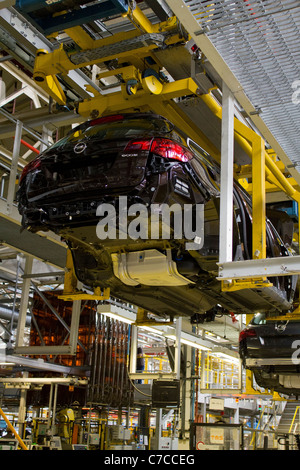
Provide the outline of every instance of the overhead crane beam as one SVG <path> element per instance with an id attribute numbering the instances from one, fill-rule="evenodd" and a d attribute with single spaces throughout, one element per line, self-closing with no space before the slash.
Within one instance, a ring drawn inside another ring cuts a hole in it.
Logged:
<path id="1" fill-rule="evenodd" d="M 176 106 L 175 99 L 188 96 L 199 97 L 218 119 L 222 120 L 222 107 L 210 92 L 202 95 L 196 82 L 191 77 L 171 82 L 164 81 L 159 75 L 160 67 L 156 64 L 156 70 L 145 73 L 146 69 L 140 70 L 133 65 L 122 67 L 122 61 L 135 55 L 140 58 L 144 58 L 163 45 L 177 44 L 184 41 L 177 29 L 178 18 L 173 17 L 166 21 L 153 25 L 138 8 L 124 13 L 136 26 L 135 30 L 92 42 L 85 33 L 81 36 L 77 26 L 67 31 L 84 49 L 68 54 L 62 46 L 49 54 L 41 50 L 35 59 L 34 78 L 59 104 L 65 104 L 66 98 L 59 84 L 57 75 L 66 74 L 73 69 L 118 58 L 121 67 L 99 75 L 99 79 L 110 75 L 121 77 L 120 83 L 121 91 L 105 94 L 89 89 L 94 94 L 94 98 L 89 98 L 77 104 L 77 111 L 81 116 L 89 118 L 122 111 L 151 110 L 168 118 L 181 128 L 216 159 L 220 162 L 220 153 L 194 123 Z M 241 147 L 252 160 L 251 174 L 252 178 L 253 231 L 252 235 L 253 243 L 252 259 L 266 259 L 266 215 L 265 211 L 266 181 L 273 184 L 298 203 L 300 202 L 300 194 L 297 187 L 294 187 L 266 150 L 263 138 L 234 116 L 234 137 Z M 222 282 L 223 290 L 235 290 L 248 287 L 258 287 L 258 279 L 236 279 L 230 284 Z M 263 287 L 271 284 L 262 275 L 259 286 Z"/>
<path id="2" fill-rule="evenodd" d="M 158 44 L 166 46 L 182 41 L 182 34 L 179 30 L 177 18 L 172 17 L 163 22 L 153 25 L 151 23 L 138 7 L 128 13 L 129 17 L 133 22 L 137 29 L 122 33 L 118 33 L 108 38 L 93 41 L 88 34 L 79 26 L 65 29 L 67 33 L 82 49 L 69 54 L 64 50 L 63 45 L 49 54 L 47 50 L 39 50 L 35 62 L 33 79 L 61 105 L 66 104 L 66 97 L 56 75 L 60 74 L 67 75 L 69 71 L 110 60 L 116 59 L 125 61 L 128 56 L 132 55 L 140 57 L 145 57 L 150 54 L 152 50 L 156 49 Z"/>
<path id="3" fill-rule="evenodd" d="M 188 78 L 168 83 L 164 83 L 161 88 L 159 83 L 160 93 L 154 94 L 154 87 L 150 86 L 148 82 L 143 82 L 144 88 L 137 89 L 131 96 L 125 90 L 105 95 L 98 95 L 93 98 L 85 100 L 78 104 L 78 113 L 87 118 L 92 116 L 94 117 L 101 116 L 105 114 L 137 110 L 151 110 L 157 113 L 162 114 L 188 133 L 190 137 L 203 147 L 215 158 L 219 158 L 219 152 L 200 129 L 181 111 L 172 100 L 187 95 L 197 96 L 198 90 L 198 85 L 190 78 Z"/>

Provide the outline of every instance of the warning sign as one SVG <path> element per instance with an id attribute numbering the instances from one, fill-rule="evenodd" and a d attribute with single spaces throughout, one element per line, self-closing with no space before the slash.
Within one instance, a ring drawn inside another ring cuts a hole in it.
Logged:
<path id="1" fill-rule="evenodd" d="M 222 428 L 211 428 L 210 431 L 210 443 L 213 444 L 224 444 L 224 429 Z"/>

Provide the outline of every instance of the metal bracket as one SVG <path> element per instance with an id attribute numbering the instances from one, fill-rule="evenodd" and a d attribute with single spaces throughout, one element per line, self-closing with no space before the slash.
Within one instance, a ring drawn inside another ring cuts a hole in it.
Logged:
<path id="1" fill-rule="evenodd" d="M 231 279 L 233 280 L 222 281 L 221 284 L 223 293 L 224 292 L 232 292 L 244 289 L 259 289 L 273 286 L 274 285 L 267 280 L 261 279 L 251 279 L 247 280 L 239 279 Z"/>
<path id="2" fill-rule="evenodd" d="M 64 290 L 62 295 L 57 297 L 66 301 L 85 300 L 105 300 L 109 299 L 110 295 L 110 288 L 104 288 L 102 292 L 100 287 L 96 287 L 94 290 L 94 294 L 89 294 L 77 288 L 78 280 L 75 274 L 72 255 L 71 250 L 67 250 L 66 269 L 64 281 Z"/>
<path id="3" fill-rule="evenodd" d="M 74 292 L 65 292 L 65 289 L 63 294 L 57 297 L 60 299 L 62 299 L 66 301 L 85 300 L 108 300 L 110 297 L 110 290 L 109 288 L 105 288 L 104 287 L 103 292 L 100 287 L 98 287 L 94 289 L 94 294 L 89 294 L 81 290 L 78 290 Z"/>
<path id="4" fill-rule="evenodd" d="M 134 325 L 139 327 L 146 326 L 157 326 L 163 324 L 153 320 L 149 319 L 147 316 L 147 311 L 141 308 L 138 308 L 136 318 Z M 169 326 L 174 324 L 174 323 L 172 320 L 167 322 L 163 322 L 164 327 L 165 326 Z"/>

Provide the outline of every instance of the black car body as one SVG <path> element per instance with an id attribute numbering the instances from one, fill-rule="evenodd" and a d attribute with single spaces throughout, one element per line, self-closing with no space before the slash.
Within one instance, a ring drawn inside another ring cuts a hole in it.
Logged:
<path id="1" fill-rule="evenodd" d="M 239 345 L 240 355 L 244 365 L 248 369 L 253 371 L 255 380 L 260 387 L 276 391 L 288 395 L 300 395 L 300 320 L 293 319 L 279 320 L 271 317 L 267 318 L 265 314 L 256 314 L 245 329 L 240 332 Z"/>
<path id="2" fill-rule="evenodd" d="M 218 271 L 219 229 L 219 168 L 216 162 L 199 146 L 163 117 L 148 113 L 141 114 L 131 113 L 104 117 L 89 121 L 77 127 L 30 163 L 23 171 L 17 196 L 23 227 L 33 231 L 53 231 L 62 237 L 72 251 L 76 275 L 83 284 L 90 287 L 110 287 L 112 295 L 158 314 L 167 316 L 203 314 L 217 305 L 237 313 L 260 311 L 290 310 L 293 301 L 296 279 L 289 276 L 272 279 L 273 286 L 262 289 L 246 289 L 230 293 L 221 291 L 221 284 L 216 278 Z M 174 237 L 174 225 L 171 219 L 171 236 L 168 240 L 143 237 L 134 239 L 122 231 L 118 225 L 115 238 L 100 239 L 96 232 L 100 218 L 98 208 L 104 203 L 114 205 L 119 222 L 121 218 L 118 203 L 123 195 L 129 204 L 142 204 L 149 208 L 155 205 L 190 205 L 194 210 L 197 205 L 204 205 L 204 240 L 199 249 L 186 250 L 187 239 Z M 251 259 L 252 247 L 252 232 L 251 199 L 241 187 L 235 183 L 234 195 L 233 260 Z M 288 256 L 289 252 L 271 223 L 267 219 L 267 257 Z"/>

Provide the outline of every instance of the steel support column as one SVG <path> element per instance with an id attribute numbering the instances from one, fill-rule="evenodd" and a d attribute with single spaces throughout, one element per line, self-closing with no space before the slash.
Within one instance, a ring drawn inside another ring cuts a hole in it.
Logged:
<path id="1" fill-rule="evenodd" d="M 75 355 L 77 348 L 77 343 L 86 353 L 86 348 L 78 338 L 78 329 L 80 313 L 80 301 L 74 301 L 73 306 L 71 324 L 70 328 L 49 301 L 44 295 L 31 280 L 30 278 L 25 278 L 24 281 L 28 282 L 32 285 L 34 289 L 55 316 L 65 328 L 70 335 L 69 345 L 55 346 L 23 346 L 20 342 L 16 343 L 16 348 L 15 350 L 16 354 L 60 354 Z M 27 274 L 26 272 L 23 274 Z"/>
<path id="2" fill-rule="evenodd" d="M 25 425 L 26 407 L 27 389 L 23 388 L 22 390 L 21 388 L 20 399 L 19 409 L 18 418 L 18 429 L 19 435 L 23 438 L 25 438 Z M 23 372 L 23 377 L 25 380 L 28 376 L 28 372 Z"/>
<path id="3" fill-rule="evenodd" d="M 53 407 L 52 415 L 51 430 L 51 434 L 54 435 L 55 433 L 55 422 L 57 403 L 58 385 L 60 384 L 56 383 L 54 385 L 54 390 Z"/>
<path id="4" fill-rule="evenodd" d="M 16 347 L 23 346 L 24 340 L 24 335 L 27 315 L 29 299 L 29 295 L 31 282 L 30 278 L 23 279 L 21 299 L 20 303 L 18 320 L 16 336 Z M 26 256 L 25 268 L 24 269 L 24 274 L 27 275 L 31 274 L 32 270 L 33 262 L 33 256 Z"/>
<path id="5" fill-rule="evenodd" d="M 77 350 L 78 338 L 79 324 L 80 320 L 81 308 L 81 300 L 75 300 L 74 302 L 73 300 L 72 311 L 72 317 L 70 329 L 69 343 L 70 345 L 70 353 L 71 355 L 75 355 Z"/>
<path id="6" fill-rule="evenodd" d="M 23 125 L 18 119 L 16 125 L 15 137 L 14 142 L 12 158 L 9 180 L 7 199 L 7 204 L 6 208 L 7 214 L 11 214 L 14 200 L 15 196 L 16 186 L 16 180 L 18 168 L 18 164 L 20 153 L 20 149 L 22 133 Z"/>
<path id="7" fill-rule="evenodd" d="M 53 397 L 54 385 L 55 384 L 51 383 L 50 388 L 50 392 L 48 408 L 48 413 L 47 428 L 48 432 L 51 428 L 52 418 L 52 405 Z"/>
<path id="8" fill-rule="evenodd" d="M 131 374 L 135 374 L 136 372 L 137 351 L 137 327 L 133 325 L 131 327 L 131 337 L 130 354 L 129 373 Z"/>
<path id="9" fill-rule="evenodd" d="M 180 369 L 181 349 L 181 339 L 182 321 L 182 317 L 178 317 L 176 320 L 176 332 L 175 349 L 174 370 L 174 371 L 176 375 L 176 379 L 180 380 Z"/>
<path id="10" fill-rule="evenodd" d="M 220 222 L 219 255 L 219 262 L 228 262 L 232 261 L 233 210 L 233 176 L 234 154 L 234 98 L 227 85 L 223 81 L 222 90 L 222 127 L 221 150 L 221 170 L 220 193 Z"/>
<path id="11" fill-rule="evenodd" d="M 252 196 L 252 259 L 266 259 L 266 206 L 265 199 L 266 201 L 265 186 L 265 143 L 261 137 L 258 136 L 252 140 L 252 183 L 253 187 Z"/>
<path id="12" fill-rule="evenodd" d="M 191 367 L 187 365 L 192 363 L 192 347 L 185 345 L 184 348 L 184 357 L 186 366 L 186 370 L 183 384 L 182 385 L 182 396 L 181 419 L 181 423 L 180 427 L 182 432 L 182 436 L 184 440 L 189 438 L 190 427 L 191 419 L 192 397 Z"/>

